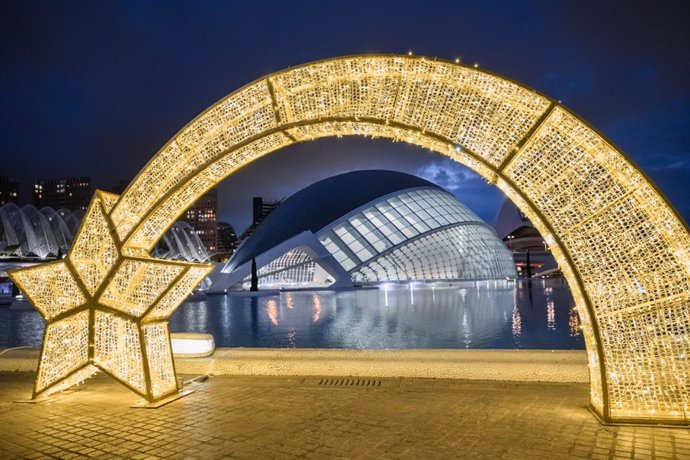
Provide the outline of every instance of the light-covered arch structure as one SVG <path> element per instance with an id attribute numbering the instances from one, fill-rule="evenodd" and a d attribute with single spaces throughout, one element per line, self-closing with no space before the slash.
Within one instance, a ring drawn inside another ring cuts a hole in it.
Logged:
<path id="1" fill-rule="evenodd" d="M 690 349 L 690 237 L 684 223 L 646 177 L 610 142 L 556 101 L 500 76 L 461 64 L 422 57 L 365 55 L 324 60 L 284 70 L 256 80 L 219 101 L 181 130 L 158 152 L 119 198 L 108 198 L 107 218 L 115 228 L 123 257 L 144 257 L 179 215 L 207 190 L 249 162 L 291 144 L 329 136 L 356 135 L 391 138 L 438 152 L 470 167 L 506 193 L 532 221 L 545 238 L 570 284 L 581 318 L 589 358 L 592 408 L 605 420 L 688 424 L 690 375 L 687 355 Z"/>

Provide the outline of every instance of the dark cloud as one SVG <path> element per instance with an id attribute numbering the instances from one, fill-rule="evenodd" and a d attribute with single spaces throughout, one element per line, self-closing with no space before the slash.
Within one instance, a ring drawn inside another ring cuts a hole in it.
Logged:
<path id="1" fill-rule="evenodd" d="M 131 178 L 161 146 L 192 118 L 222 96 L 265 74 L 295 64 L 342 54 L 405 51 L 475 62 L 559 99 L 592 123 L 643 167 L 686 217 L 690 216 L 690 200 L 685 192 L 690 154 L 690 40 L 687 2 L 503 1 L 464 2 L 450 1 L 378 1 L 222 2 L 208 1 L 89 2 L 5 1 L 0 19 L 0 151 L 3 173 L 19 177 L 28 186 L 36 176 L 91 175 L 99 187 L 108 188 L 120 178 Z M 248 220 L 251 195 L 281 198 L 318 179 L 349 170 L 363 168 L 386 168 L 420 174 L 442 164 L 436 176 L 440 182 L 465 178 L 456 193 L 486 219 L 494 215 L 501 198 L 497 191 L 438 157 L 415 148 L 387 142 L 343 139 L 321 141 L 291 148 L 249 165 L 221 186 L 221 216 L 242 228 Z"/>

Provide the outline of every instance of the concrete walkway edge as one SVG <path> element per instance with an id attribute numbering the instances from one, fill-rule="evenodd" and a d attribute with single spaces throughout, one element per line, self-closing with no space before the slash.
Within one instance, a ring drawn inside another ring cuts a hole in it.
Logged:
<path id="1" fill-rule="evenodd" d="M 203 358 L 175 358 L 176 371 L 181 374 L 284 376 L 338 376 L 397 378 L 432 378 L 477 380 L 574 383 L 589 381 L 586 352 L 563 350 L 462 350 L 414 349 L 402 350 L 380 349 L 282 349 L 260 348 L 218 348 L 211 357 Z M 35 372 L 38 364 L 39 349 L 18 349 L 8 351 L 0 355 L 0 372 Z"/>

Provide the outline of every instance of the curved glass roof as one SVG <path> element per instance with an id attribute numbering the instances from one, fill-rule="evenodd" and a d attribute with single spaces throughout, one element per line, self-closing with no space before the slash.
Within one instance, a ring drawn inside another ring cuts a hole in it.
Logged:
<path id="1" fill-rule="evenodd" d="M 514 261 L 511 254 L 490 229 L 482 225 L 473 225 L 466 224 L 448 226 L 424 234 L 394 248 L 352 270 L 351 277 L 356 284 L 369 284 L 390 281 L 412 281 L 416 280 L 437 281 L 498 279 L 516 276 Z"/>
<path id="2" fill-rule="evenodd" d="M 317 182 L 305 188 L 288 198 L 259 225 L 254 234 L 240 245 L 229 262 L 228 269 L 239 266 L 280 243 L 306 230 L 316 233 L 329 224 L 363 205 L 381 197 L 400 190 L 423 186 L 436 187 L 434 184 L 418 177 L 393 171 L 367 170 L 346 173 Z"/>
<path id="3" fill-rule="evenodd" d="M 356 284 L 373 284 L 388 281 L 443 281 L 505 278 L 517 276 L 512 255 L 490 226 L 448 192 L 429 182 L 406 174 L 386 171 L 365 171 L 349 173 L 319 182 L 288 199 L 256 229 L 256 233 L 245 241 L 223 271 L 245 270 L 248 262 L 307 229 L 315 234 L 321 244 Z M 299 249 L 295 248 L 282 255 L 269 256 L 272 260 L 258 269 L 259 285 L 321 285 L 325 280 L 317 277 L 316 264 Z M 357 200 L 346 205 L 332 206 L 329 200 L 336 191 L 340 200 L 347 199 L 341 190 L 353 190 Z M 304 254 L 298 265 L 295 261 L 295 253 Z M 377 186 L 384 182 L 386 187 Z M 379 174 L 385 181 L 379 181 Z"/>
<path id="4" fill-rule="evenodd" d="M 340 264 L 348 271 L 399 244 L 441 227 L 462 223 L 477 223 L 487 226 L 482 220 L 449 193 L 435 186 L 409 190 L 386 197 L 382 197 L 371 205 L 351 215 L 329 229 L 319 232 L 319 239 Z"/>

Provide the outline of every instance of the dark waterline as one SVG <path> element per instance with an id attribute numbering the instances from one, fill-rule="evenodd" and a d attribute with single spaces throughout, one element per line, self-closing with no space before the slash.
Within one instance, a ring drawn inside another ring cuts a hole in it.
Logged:
<path id="1" fill-rule="evenodd" d="M 170 331 L 175 332 L 201 332 L 213 334 L 217 347 L 328 348 L 389 348 L 550 349 L 585 349 L 570 292 L 563 280 L 539 280 L 529 289 L 525 283 L 483 282 L 465 287 L 393 286 L 385 289 L 338 292 L 284 292 L 279 295 L 266 297 L 210 296 L 205 300 L 185 302 L 170 319 Z M 0 347 L 27 346 L 40 347 L 44 325 L 41 317 L 27 304 L 22 308 L 13 307 L 0 309 Z"/>

